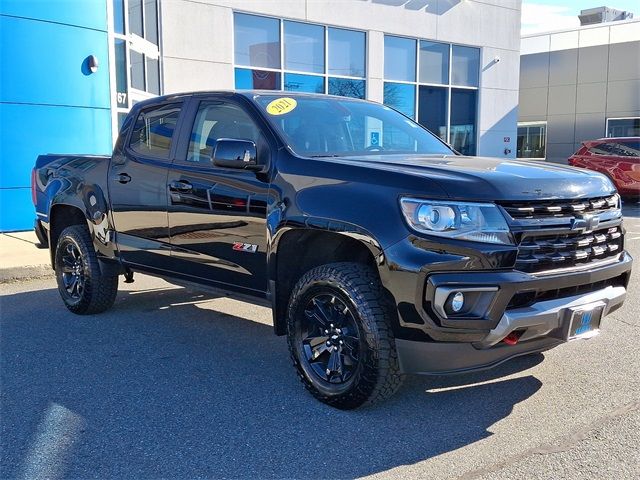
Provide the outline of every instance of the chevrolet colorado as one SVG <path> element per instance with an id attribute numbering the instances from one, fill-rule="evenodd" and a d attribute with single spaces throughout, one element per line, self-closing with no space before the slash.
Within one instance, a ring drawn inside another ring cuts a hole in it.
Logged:
<path id="1" fill-rule="evenodd" d="M 60 294 L 68 310 L 78 314 L 100 313 L 114 305 L 120 275 L 132 282 L 134 270 L 263 298 L 272 305 L 275 334 L 286 335 L 293 363 L 304 386 L 319 400 L 337 408 L 350 409 L 388 397 L 398 389 L 405 373 L 440 374 L 487 368 L 517 356 L 546 350 L 567 341 L 596 335 L 602 318 L 622 305 L 633 261 L 625 250 L 620 198 L 609 179 L 595 172 L 551 164 L 461 156 L 414 121 L 383 105 L 349 98 L 277 92 L 203 92 L 165 96 L 137 103 L 124 121 L 112 156 L 44 155 L 38 157 L 31 182 L 37 217 L 34 228 L 44 246 L 48 244 Z"/>

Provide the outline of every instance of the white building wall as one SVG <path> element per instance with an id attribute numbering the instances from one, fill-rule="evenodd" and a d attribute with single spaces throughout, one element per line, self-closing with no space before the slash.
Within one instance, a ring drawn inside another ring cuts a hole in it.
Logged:
<path id="1" fill-rule="evenodd" d="M 520 21 L 521 0 L 227 0 L 161 0 L 160 14 L 164 93 L 195 90 L 234 89 L 233 50 L 233 12 L 238 11 L 367 31 L 367 99 L 381 102 L 383 96 L 384 50 L 384 33 L 416 38 L 482 47 L 478 113 L 478 155 L 514 158 L 515 152 L 519 77 Z"/>

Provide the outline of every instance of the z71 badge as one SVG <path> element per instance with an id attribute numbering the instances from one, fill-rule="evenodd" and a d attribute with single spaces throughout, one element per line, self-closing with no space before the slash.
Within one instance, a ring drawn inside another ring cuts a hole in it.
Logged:
<path id="1" fill-rule="evenodd" d="M 233 250 L 251 253 L 256 253 L 257 249 L 258 249 L 258 245 L 251 244 L 240 242 L 235 242 L 233 245 Z"/>

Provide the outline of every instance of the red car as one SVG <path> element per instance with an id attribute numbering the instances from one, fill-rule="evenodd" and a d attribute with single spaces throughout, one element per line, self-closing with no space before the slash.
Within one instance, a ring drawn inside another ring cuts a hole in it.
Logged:
<path id="1" fill-rule="evenodd" d="M 616 138 L 604 138 L 584 142 L 581 148 L 569 158 L 568 163 L 573 166 L 590 169 L 607 175 L 613 182 L 621 195 L 636 200 L 640 199 L 640 137 L 620 137 Z"/>

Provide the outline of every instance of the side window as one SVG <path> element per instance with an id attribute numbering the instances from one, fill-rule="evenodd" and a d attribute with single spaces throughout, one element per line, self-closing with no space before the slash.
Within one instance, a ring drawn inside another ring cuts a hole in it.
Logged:
<path id="1" fill-rule="evenodd" d="M 133 151 L 142 155 L 155 157 L 165 159 L 169 158 L 172 137 L 173 137 L 177 123 L 180 111 L 180 104 L 172 104 L 143 110 L 140 112 L 134 124 L 129 146 Z"/>
<path id="2" fill-rule="evenodd" d="M 590 153 L 597 155 L 603 155 L 627 157 L 636 157 L 640 156 L 640 142 L 634 141 L 622 141 L 618 142 L 608 142 L 600 144 L 590 148 Z"/>
<path id="3" fill-rule="evenodd" d="M 222 138 L 253 141 L 257 145 L 261 139 L 261 131 L 247 113 L 237 105 L 218 101 L 205 101 L 200 104 L 191 133 L 189 147 L 186 159 L 187 163 L 198 163 L 204 165 L 210 165 L 216 141 Z"/>

